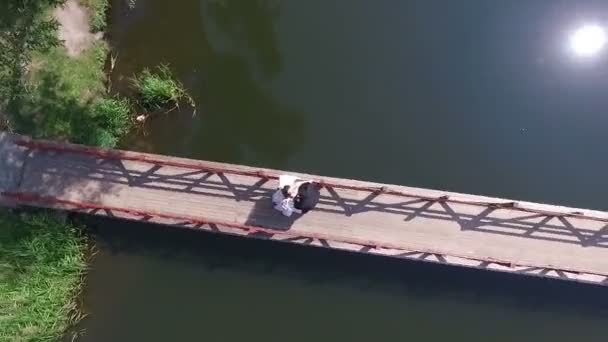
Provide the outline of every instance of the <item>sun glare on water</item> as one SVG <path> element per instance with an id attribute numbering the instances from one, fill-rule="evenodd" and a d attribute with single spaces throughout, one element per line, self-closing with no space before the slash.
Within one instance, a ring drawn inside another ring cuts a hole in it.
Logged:
<path id="1" fill-rule="evenodd" d="M 598 25 L 583 25 L 575 30 L 571 35 L 569 41 L 570 47 L 575 54 L 582 57 L 592 57 L 598 55 L 604 48 L 607 42 L 607 36 L 604 28 Z"/>

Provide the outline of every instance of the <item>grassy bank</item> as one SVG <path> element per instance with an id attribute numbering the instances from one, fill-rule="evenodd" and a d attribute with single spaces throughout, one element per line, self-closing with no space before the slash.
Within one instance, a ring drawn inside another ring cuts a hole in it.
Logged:
<path id="1" fill-rule="evenodd" d="M 106 16 L 106 12 L 109 7 L 109 0 L 80 0 L 80 3 L 89 9 L 90 13 L 90 24 L 92 32 L 99 32 L 104 31 L 107 25 Z"/>
<path id="2" fill-rule="evenodd" d="M 65 0 L 1 0 L 0 5 L 0 128 L 39 138 L 55 139 L 96 146 L 113 147 L 133 126 L 134 106 L 146 111 L 140 117 L 146 118 L 156 112 L 165 112 L 178 105 L 181 99 L 194 103 L 166 67 L 144 72 L 134 83 L 138 94 L 132 101 L 109 94 L 105 70 L 108 54 L 108 45 L 100 39 L 76 56 L 70 56 L 58 38 L 58 22 L 50 16 L 54 8 L 63 4 Z M 53 341 L 58 339 L 67 328 L 78 320 L 79 315 L 75 302 L 86 266 L 84 258 L 86 243 L 72 223 L 59 220 L 47 211 L 31 211 L 20 213 L 0 209 L 0 341 Z M 90 31 L 95 32 L 105 30 L 108 0 L 78 0 L 89 8 Z"/>
<path id="3" fill-rule="evenodd" d="M 24 214 L 14 214 L 5 209 L 0 209 L 0 282 L 0 341 L 54 341 L 60 338 L 67 327 L 79 319 L 75 301 L 80 290 L 82 273 L 86 266 L 83 246 L 85 242 L 74 225 L 62 223 L 52 212 L 40 212 Z"/>
<path id="4" fill-rule="evenodd" d="M 0 120 L 7 129 L 32 136 L 66 140 L 93 145 L 112 147 L 130 129 L 129 104 L 125 101 L 107 95 L 104 68 L 108 49 L 105 42 L 99 41 L 76 57 L 69 57 L 57 37 L 58 24 L 50 15 L 53 8 L 62 4 L 63 0 L 5 0 L 0 2 Z M 31 211 L 19 213 L 0 208 L 0 341 L 55 341 L 60 339 L 65 330 L 79 318 L 76 302 L 86 266 L 84 255 L 87 243 L 79 234 L 79 229 L 70 222 L 63 222 L 52 213 L 45 211 Z M 91 9 L 92 31 L 104 30 L 107 0 L 83 0 Z"/>
<path id="5" fill-rule="evenodd" d="M 62 4 L 65 0 L 47 0 L 33 1 L 8 0 L 0 6 L 0 100 L 0 113 L 6 113 L 3 118 L 14 131 L 36 137 L 69 140 L 73 142 L 108 147 L 114 147 L 117 142 L 131 127 L 130 108 L 128 101 L 112 98 L 107 94 L 104 68 L 108 52 L 107 44 L 103 41 L 98 41 L 77 56 L 69 56 L 57 36 L 59 23 L 51 17 L 51 10 Z M 81 2 L 90 6 L 91 26 L 95 31 L 105 29 L 105 15 L 108 5 L 108 0 L 82 0 Z"/>
<path id="6" fill-rule="evenodd" d="M 105 42 L 99 41 L 78 57 L 68 57 L 63 47 L 56 47 L 48 51 L 34 55 L 34 63 L 25 78 L 27 92 L 12 103 L 8 110 L 13 114 L 14 129 L 35 137 L 67 140 L 77 143 L 107 147 L 114 147 L 121 136 L 131 128 L 130 106 L 127 100 L 110 97 L 106 92 L 104 67 L 107 54 L 107 46 Z"/>

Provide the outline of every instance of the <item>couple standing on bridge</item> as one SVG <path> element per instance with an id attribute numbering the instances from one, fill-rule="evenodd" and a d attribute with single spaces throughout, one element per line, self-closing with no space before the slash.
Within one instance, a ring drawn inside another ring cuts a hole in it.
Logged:
<path id="1" fill-rule="evenodd" d="M 281 175 L 279 178 L 279 184 L 278 189 L 273 193 L 272 200 L 275 209 L 281 212 L 285 216 L 290 217 L 293 213 L 302 214 L 306 213 L 315 207 L 319 200 L 320 196 L 320 191 L 321 185 L 316 182 L 308 180 L 303 180 L 291 175 Z"/>

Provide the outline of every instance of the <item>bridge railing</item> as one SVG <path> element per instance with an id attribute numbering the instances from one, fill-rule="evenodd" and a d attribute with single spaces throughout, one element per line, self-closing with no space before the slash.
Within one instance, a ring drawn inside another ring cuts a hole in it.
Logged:
<path id="1" fill-rule="evenodd" d="M 220 167 L 207 164 L 202 161 L 187 161 L 163 159 L 147 154 L 116 150 L 107 150 L 93 147 L 43 140 L 36 140 L 25 137 L 15 138 L 14 143 L 28 149 L 78 153 L 89 155 L 104 159 L 115 160 L 128 160 L 181 168 L 200 170 L 213 174 L 231 174 L 252 177 L 264 180 L 277 180 L 280 174 L 276 171 L 239 169 L 231 167 Z M 436 196 L 428 196 L 413 192 L 396 189 L 386 186 L 374 187 L 340 183 L 322 178 L 314 179 L 323 187 L 330 189 L 340 189 L 351 190 L 406 197 L 428 202 L 449 203 L 477 206 L 494 209 L 505 209 L 541 215 L 549 217 L 576 218 L 608 223 L 608 217 L 579 211 L 564 211 L 540 209 L 517 201 L 483 201 L 452 196 L 448 194 Z"/>

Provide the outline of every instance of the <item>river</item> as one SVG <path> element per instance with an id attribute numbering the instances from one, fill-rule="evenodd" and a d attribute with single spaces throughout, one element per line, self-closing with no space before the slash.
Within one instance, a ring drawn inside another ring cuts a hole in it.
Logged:
<path id="1" fill-rule="evenodd" d="M 608 60 L 605 53 L 592 56 L 574 52 L 569 38 L 577 28 L 608 21 L 608 4 L 601 1 L 464 1 L 262 0 L 254 1 L 184 0 L 177 3 L 161 0 L 136 0 L 131 10 L 127 1 L 114 0 L 109 36 L 117 62 L 111 78 L 114 88 L 123 91 L 131 74 L 160 63 L 169 63 L 198 104 L 195 116 L 189 107 L 156 119 L 124 141 L 124 148 L 165 154 L 337 176 L 605 210 L 608 158 L 600 152 L 608 122 Z M 608 299 L 604 288 L 329 251 L 94 218 L 91 223 L 99 251 L 94 258 L 83 297 L 85 310 L 90 313 L 80 326 L 88 332 L 79 341 L 156 341 L 179 340 L 232 341 L 323 341 L 416 340 L 568 341 L 574 338 L 603 342 L 608 313 Z"/>

